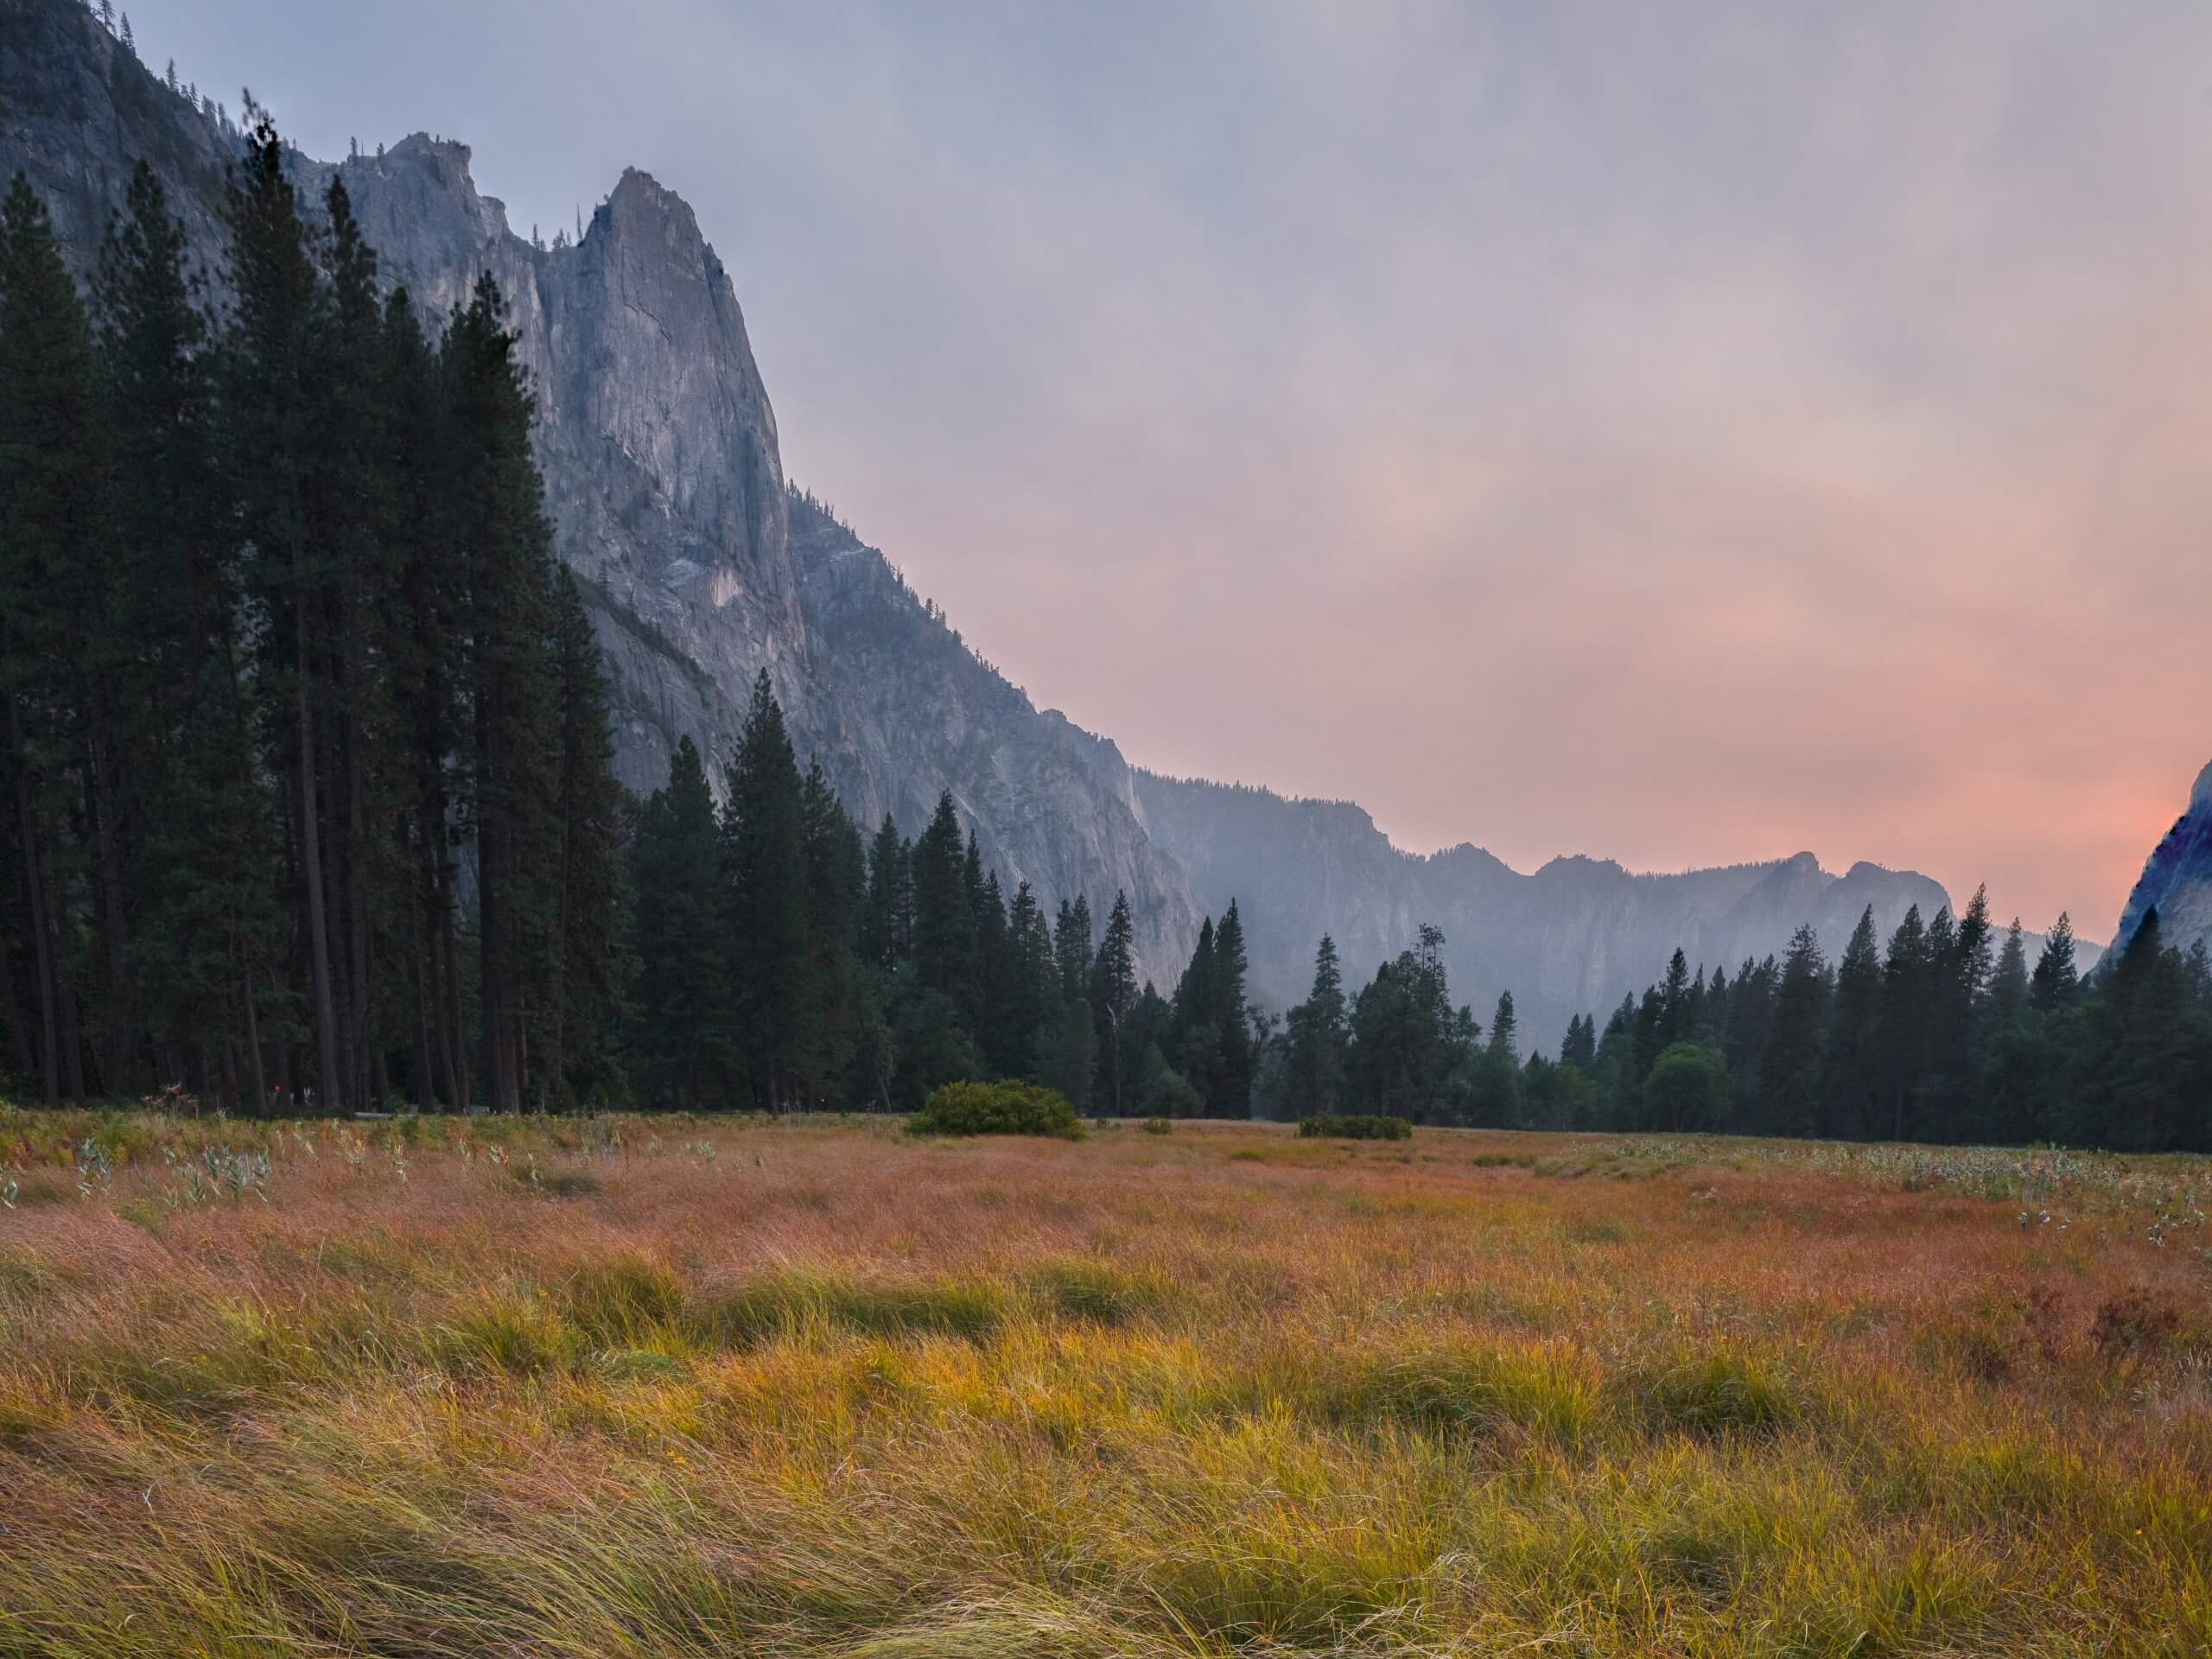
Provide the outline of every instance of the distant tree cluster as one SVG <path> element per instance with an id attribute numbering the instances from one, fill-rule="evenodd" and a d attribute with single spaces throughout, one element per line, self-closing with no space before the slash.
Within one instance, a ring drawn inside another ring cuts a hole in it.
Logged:
<path id="1" fill-rule="evenodd" d="M 1452 1004 L 1443 955 L 1441 930 L 1424 925 L 1414 946 L 1379 967 L 1372 981 L 1347 1002 L 1336 945 L 1325 935 L 1317 949 L 1313 984 L 1307 1000 L 1289 1010 L 1262 1065 L 1264 1103 L 1272 1115 L 1301 1120 L 1348 1114 L 1388 1116 L 1432 1124 L 1508 1126 L 1518 1122 L 1520 1077 L 1516 1020 L 1510 992 L 1499 998 L 1487 1043 L 1470 1007 Z"/>
<path id="2" fill-rule="evenodd" d="M 555 560 L 529 442 L 532 408 L 496 287 L 486 277 L 461 311 L 429 329 L 403 290 L 384 294 L 340 179 L 310 219 L 296 197 L 276 133 L 261 118 L 231 181 L 226 309 L 211 315 L 158 181 L 142 164 L 107 234 L 86 307 L 65 269 L 45 208 L 19 174 L 0 209 L 0 1039 L 8 1068 L 49 1100 L 175 1087 L 244 1109 L 372 1107 L 388 1097 L 507 1109 L 609 1090 L 620 983 L 621 792 L 613 779 L 605 672 L 575 584 Z"/>
<path id="3" fill-rule="evenodd" d="M 1909 911 L 1884 947 L 1868 909 L 1832 967 L 1810 927 L 1800 928 L 1784 954 L 1707 975 L 1676 950 L 1664 978 L 1612 1012 L 1602 1027 L 1592 1015 L 1572 1019 L 1555 1060 L 1536 1053 L 1516 1065 L 1510 995 L 1502 999 L 1488 1045 L 1479 1043 L 1467 1009 L 1449 1013 L 1432 929 L 1420 948 L 1384 966 L 1347 1016 L 1333 944 L 1323 940 L 1312 995 L 1287 1016 L 1285 1038 L 1266 1069 L 1266 1105 L 1281 1116 L 1352 1109 L 1395 1111 L 1422 1121 L 1577 1129 L 1690 1132 L 1990 1143 L 2045 1141 L 2130 1150 L 2212 1149 L 2212 963 L 2201 939 L 2184 952 L 2165 945 L 2156 910 L 2086 982 L 2077 971 L 2070 923 L 2062 916 L 2031 968 L 2019 923 L 1998 936 L 1980 892 L 1959 918 Z"/>
<path id="4" fill-rule="evenodd" d="M 1868 908 L 1833 967 L 1810 927 L 1799 928 L 1785 953 L 1707 975 L 1675 951 L 1664 980 L 1624 1001 L 1601 1027 L 1592 1015 L 1571 1019 L 1555 1059 L 1536 1052 L 1520 1061 L 1510 993 L 1501 995 L 1486 1041 L 1468 1007 L 1452 1006 L 1433 926 L 1348 1002 L 1334 942 L 1320 941 L 1310 996 L 1291 1010 L 1259 1062 L 1258 1110 L 1293 1120 L 1347 1112 L 1386 1113 L 1427 1123 L 1996 1143 L 2048 1141 L 2132 1150 L 2212 1149 L 2212 963 L 2202 939 L 2183 952 L 2164 944 L 2157 911 L 2086 982 L 2077 970 L 2070 923 L 2062 916 L 2031 968 L 2018 922 L 1998 936 L 1980 892 L 1959 918 L 1909 911 L 1884 948 Z"/>
<path id="5" fill-rule="evenodd" d="M 626 1051 L 641 1098 L 658 1106 L 916 1109 L 944 1084 L 1009 1078 L 1053 1089 L 1077 1110 L 1243 1116 L 1249 1109 L 1251 1052 L 1241 929 L 1233 906 L 1217 926 L 1209 919 L 1173 1004 L 1136 980 L 1134 922 L 1125 894 L 1117 895 L 1096 943 L 1087 896 L 1061 901 L 1052 918 L 1026 880 L 1008 897 L 947 792 L 919 836 L 906 838 L 888 815 L 866 844 L 817 764 L 801 774 L 778 701 L 763 673 L 717 809 L 696 747 L 679 741 L 667 784 L 639 808 L 630 853 L 637 978 Z"/>

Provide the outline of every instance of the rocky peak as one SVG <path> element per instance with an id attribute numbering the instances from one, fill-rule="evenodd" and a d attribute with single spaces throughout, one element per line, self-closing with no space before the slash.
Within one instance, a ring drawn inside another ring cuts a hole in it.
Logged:
<path id="1" fill-rule="evenodd" d="M 2109 949 L 2116 954 L 2131 939 L 2147 910 L 2155 906 L 2159 912 L 2162 937 L 2167 944 L 2185 950 L 2198 938 L 2212 939 L 2212 765 L 2197 774 L 2185 810 L 2152 851 L 2125 906 Z"/>

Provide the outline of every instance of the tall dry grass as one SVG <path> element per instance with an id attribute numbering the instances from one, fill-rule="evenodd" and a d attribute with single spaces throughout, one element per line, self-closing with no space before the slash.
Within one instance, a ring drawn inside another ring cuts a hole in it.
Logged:
<path id="1" fill-rule="evenodd" d="M 1262 1126 L 1103 1132 L 1083 1142 L 908 1141 L 888 1124 L 656 1120 L 283 1126 L 0 1114 L 0 1656 L 862 1656 L 2194 1654 L 2212 1647 L 2212 1277 L 2190 1161 L 1424 1132 L 1405 1146 L 1325 1146 Z"/>

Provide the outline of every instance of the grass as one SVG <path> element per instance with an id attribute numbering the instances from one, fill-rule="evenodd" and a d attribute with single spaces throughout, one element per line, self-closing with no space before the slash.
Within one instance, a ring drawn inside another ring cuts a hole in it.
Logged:
<path id="1" fill-rule="evenodd" d="M 1181 1122 L 1171 1135 L 934 1141 L 880 1120 L 404 1120 L 357 1127 L 0 1112 L 0 1659 L 374 1655 L 993 1659 L 997 1656 L 1624 1656 L 2187 1655 L 2212 1643 L 2212 1262 L 2195 1205 L 2212 1166 L 2190 1159 L 1419 1131 L 1402 1143 L 1299 1141 L 1288 1128 Z"/>

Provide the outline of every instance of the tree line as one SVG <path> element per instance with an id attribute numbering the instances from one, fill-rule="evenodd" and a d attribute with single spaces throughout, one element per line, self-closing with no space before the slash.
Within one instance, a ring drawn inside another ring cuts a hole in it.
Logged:
<path id="1" fill-rule="evenodd" d="M 885 823 L 865 843 L 818 766 L 802 772 L 765 674 L 716 801 L 696 747 L 679 743 L 666 785 L 639 803 L 614 780 L 608 682 L 575 580 L 558 562 L 529 442 L 534 408 L 498 289 L 487 276 L 452 317 L 425 318 L 401 287 L 385 293 L 340 173 L 309 210 L 267 118 L 256 110 L 229 188 L 222 297 L 212 297 L 154 174 L 137 168 L 84 294 L 70 278 L 45 207 L 19 174 L 0 207 L 0 1069 L 50 1102 L 180 1090 L 241 1110 L 595 1104 L 910 1107 L 950 1079 L 1019 1077 L 1050 1084 L 1081 1109 L 1246 1113 L 1255 1045 L 1238 912 L 1208 920 L 1171 1000 L 1138 981 L 1129 904 L 1117 894 L 1097 940 L 1087 898 L 1046 906 L 1025 882 L 1007 894 L 947 796 L 918 838 Z"/>
<path id="2" fill-rule="evenodd" d="M 49 1100 L 182 1089 L 244 1109 L 361 1109 L 391 1097 L 506 1109 L 589 1092 L 613 1067 L 622 823 L 602 664 L 575 582 L 556 559 L 530 444 L 532 404 L 497 288 L 487 276 L 450 318 L 425 319 L 402 288 L 385 294 L 340 177 L 308 216 L 275 130 L 257 113 L 229 183 L 224 302 L 213 306 L 155 175 L 138 166 L 82 295 L 67 271 L 45 207 L 19 174 L 0 207 L 0 788 L 7 809 L 0 838 L 0 1016 L 9 1067 Z"/>
<path id="3" fill-rule="evenodd" d="M 765 673 L 716 798 L 696 746 L 679 742 L 664 786 L 638 802 L 614 780 L 607 677 L 575 581 L 557 561 L 530 443 L 533 404 L 492 279 L 442 320 L 383 286 L 339 174 L 309 212 L 267 118 L 254 111 L 227 196 L 224 299 L 212 302 L 155 175 L 139 167 L 80 294 L 38 197 L 18 175 L 0 207 L 0 1064 L 48 1101 L 181 1090 L 244 1110 L 596 1104 L 912 1109 L 944 1081 L 1014 1077 L 1052 1086 L 1082 1112 L 1230 1116 L 1363 1111 L 1450 1124 L 2202 1147 L 2212 1081 L 2212 975 L 2203 944 L 2167 949 L 2156 913 L 2085 983 L 2063 917 L 2031 969 L 2018 923 L 1999 938 L 1980 893 L 1961 916 L 1908 914 L 1883 948 L 1868 911 L 1833 966 L 1808 927 L 1781 955 L 1707 975 L 1677 951 L 1664 979 L 1608 1014 L 1571 1020 L 1556 1058 L 1522 1055 L 1510 992 L 1484 1027 L 1452 997 L 1434 927 L 1348 995 L 1333 942 L 1319 942 L 1311 995 L 1278 1022 L 1251 1006 L 1238 906 L 1206 919 L 1169 995 L 1140 979 L 1126 895 L 1096 931 L 1087 896 L 1049 899 L 989 870 L 949 793 L 916 837 L 888 818 L 864 837 L 817 765 L 803 771 Z"/>
<path id="4" fill-rule="evenodd" d="M 2063 915 L 2031 963 L 2018 921 L 1999 935 L 1980 891 L 1955 919 L 1947 907 L 1929 921 L 1913 906 L 1884 944 L 1868 907 L 1833 965 L 1810 926 L 1800 927 L 1784 953 L 1707 974 L 1676 950 L 1663 978 L 1608 1014 L 1572 1018 L 1556 1055 L 1519 1058 L 1510 993 L 1501 997 L 1486 1040 L 1467 1007 L 1452 1008 L 1434 928 L 1347 1003 L 1333 942 L 1321 940 L 1311 995 L 1290 1012 L 1262 1069 L 1262 1108 L 1286 1116 L 1340 1111 L 1396 1113 L 1419 1122 L 1607 1131 L 1721 1132 L 1766 1135 L 1982 1143 L 2053 1142 L 2129 1150 L 2212 1149 L 2212 961 L 2201 938 L 2184 951 L 2166 944 L 2155 908 L 2092 976 L 2079 974 L 2070 922 Z"/>
<path id="5" fill-rule="evenodd" d="M 1021 1078 L 1058 1090 L 1077 1111 L 1247 1116 L 1255 1046 L 1241 922 L 1235 906 L 1205 923 L 1171 1001 L 1138 977 L 1133 918 L 1126 895 L 1117 893 L 1098 938 L 1087 895 L 1060 900 L 1052 913 L 1027 880 L 1007 891 L 946 792 L 919 836 L 905 837 L 889 815 L 864 839 L 817 763 L 801 772 L 782 713 L 763 672 L 717 804 L 696 745 L 680 740 L 665 783 L 639 806 L 629 857 L 637 970 L 625 1052 L 639 1098 L 652 1105 L 691 1109 L 731 1104 L 913 1110 L 941 1084 L 969 1079 Z"/>

